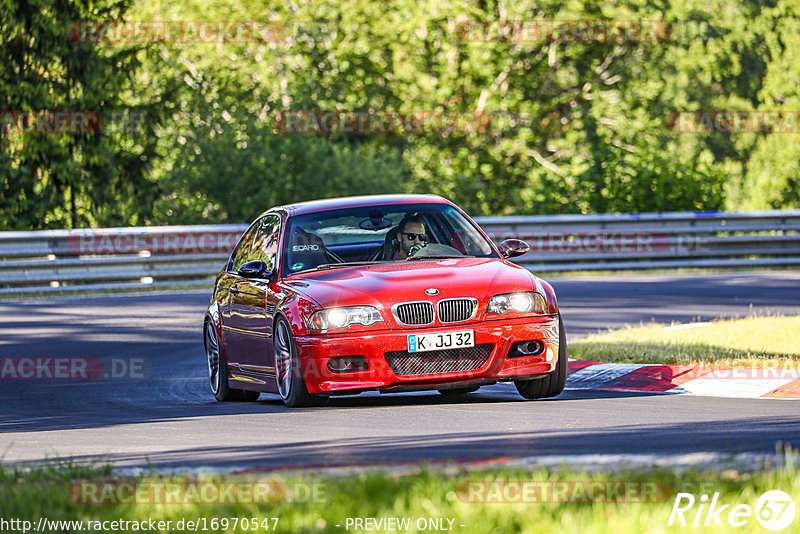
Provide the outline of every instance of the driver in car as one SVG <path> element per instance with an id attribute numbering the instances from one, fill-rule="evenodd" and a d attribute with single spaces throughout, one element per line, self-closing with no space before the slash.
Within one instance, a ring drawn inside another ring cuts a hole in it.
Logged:
<path id="1" fill-rule="evenodd" d="M 428 243 L 428 239 L 422 218 L 417 214 L 407 214 L 399 223 L 397 232 L 395 239 L 399 244 L 392 258 L 396 260 L 401 259 L 408 259 L 411 248 L 416 245 Z"/>

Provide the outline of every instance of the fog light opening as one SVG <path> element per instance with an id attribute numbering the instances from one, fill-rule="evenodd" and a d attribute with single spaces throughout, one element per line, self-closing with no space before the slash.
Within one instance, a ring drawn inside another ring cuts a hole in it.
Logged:
<path id="1" fill-rule="evenodd" d="M 336 357 L 328 359 L 327 367 L 330 372 L 337 373 L 363 371 L 368 369 L 368 365 L 365 357 L 358 355 L 350 356 Z"/>
<path id="2" fill-rule="evenodd" d="M 512 352 L 511 356 L 536 356 L 542 354 L 545 350 L 545 346 L 543 342 L 539 340 L 531 340 L 527 341 L 521 341 L 514 344 L 514 349 Z"/>

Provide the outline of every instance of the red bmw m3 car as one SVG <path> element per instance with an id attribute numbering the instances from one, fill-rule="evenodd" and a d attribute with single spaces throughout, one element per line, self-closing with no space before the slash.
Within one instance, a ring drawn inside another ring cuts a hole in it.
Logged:
<path id="1" fill-rule="evenodd" d="M 508 260 L 530 250 L 522 240 L 509 239 L 496 246 L 470 217 L 445 198 L 427 195 L 381 195 L 312 201 L 272 208 L 257 218 L 243 234 L 216 280 L 213 295 L 204 320 L 204 340 L 212 392 L 218 400 L 256 400 L 261 392 L 278 393 L 288 407 L 310 406 L 333 395 L 354 394 L 370 390 L 389 392 L 436 390 L 446 395 L 465 395 L 484 385 L 512 381 L 524 399 L 554 397 L 564 390 L 567 372 L 566 338 L 553 287 Z"/>

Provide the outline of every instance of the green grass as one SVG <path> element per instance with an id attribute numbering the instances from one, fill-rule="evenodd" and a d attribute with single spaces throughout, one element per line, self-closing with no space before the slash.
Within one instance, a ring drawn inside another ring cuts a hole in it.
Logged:
<path id="1" fill-rule="evenodd" d="M 774 367 L 800 370 L 800 316 L 766 316 L 732 320 L 713 321 L 710 325 L 684 329 L 675 329 L 673 325 L 654 324 L 635 327 L 628 327 L 589 336 L 569 344 L 571 358 L 609 362 L 650 363 L 750 367 Z"/>
<path id="2" fill-rule="evenodd" d="M 781 469 L 754 471 L 689 471 L 681 473 L 667 470 L 588 473 L 562 468 L 558 470 L 490 469 L 478 471 L 424 469 L 412 474 L 393 474 L 376 472 L 335 477 L 304 474 L 287 476 L 271 475 L 258 478 L 228 475 L 197 477 L 144 475 L 128 480 L 143 483 L 231 481 L 255 480 L 277 482 L 291 489 L 314 484 L 323 492 L 318 500 L 280 500 L 266 504 L 85 504 L 70 496 L 70 486 L 77 481 L 107 481 L 113 478 L 107 469 L 94 470 L 77 467 L 22 472 L 10 470 L 0 471 L 0 504 L 3 519 L 18 518 L 36 522 L 41 515 L 51 520 L 170 520 L 173 526 L 165 532 L 180 532 L 175 527 L 179 520 L 245 517 L 250 518 L 279 518 L 276 531 L 285 533 L 344 532 L 347 518 L 360 517 L 409 517 L 414 522 L 419 518 L 454 518 L 453 532 L 476 533 L 533 533 L 572 532 L 605 534 L 650 533 L 680 531 L 681 527 L 666 527 L 676 492 L 720 494 L 719 504 L 747 504 L 754 507 L 759 495 L 769 490 L 783 490 L 800 502 L 800 472 L 796 467 L 797 454 L 790 453 Z M 477 481 L 500 482 L 639 482 L 657 488 L 645 502 L 593 502 L 589 499 L 561 502 L 496 503 L 470 502 L 468 484 Z M 752 517 L 747 528 L 688 528 L 693 532 L 753 532 L 762 530 Z M 791 527 L 783 532 L 798 532 Z M 209 532 L 223 532 L 219 527 Z M 800 525 L 800 516 L 793 525 Z"/>

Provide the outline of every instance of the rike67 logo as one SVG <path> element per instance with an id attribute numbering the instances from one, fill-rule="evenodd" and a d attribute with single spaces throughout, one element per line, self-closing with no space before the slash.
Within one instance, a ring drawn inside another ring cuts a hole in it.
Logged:
<path id="1" fill-rule="evenodd" d="M 788 493 L 778 490 L 772 490 L 766 492 L 759 497 L 754 508 L 747 504 L 723 504 L 719 502 L 720 493 L 714 493 L 710 500 L 708 494 L 702 494 L 698 500 L 692 493 L 677 493 L 667 526 L 687 526 L 698 527 L 721 526 L 725 523 L 732 527 L 752 526 L 753 518 L 765 529 L 772 531 L 781 531 L 791 525 L 795 517 L 796 510 L 794 501 Z"/>

